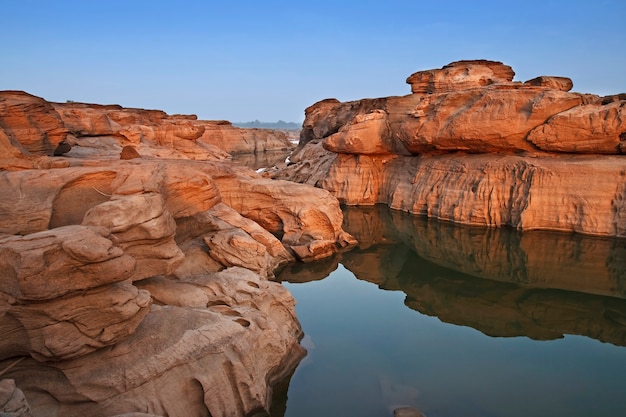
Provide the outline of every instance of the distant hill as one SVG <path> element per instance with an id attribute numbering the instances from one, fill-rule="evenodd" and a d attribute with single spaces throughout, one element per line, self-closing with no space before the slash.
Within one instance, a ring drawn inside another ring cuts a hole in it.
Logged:
<path id="1" fill-rule="evenodd" d="M 256 128 L 269 129 L 292 130 L 300 130 L 302 126 L 301 123 L 291 122 L 286 122 L 282 120 L 275 122 L 262 122 L 258 120 L 256 120 L 249 122 L 232 122 L 233 126 L 245 128 Z"/>

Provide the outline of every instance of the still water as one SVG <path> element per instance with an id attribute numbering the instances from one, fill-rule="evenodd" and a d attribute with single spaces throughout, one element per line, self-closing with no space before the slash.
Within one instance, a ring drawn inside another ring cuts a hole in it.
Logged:
<path id="1" fill-rule="evenodd" d="M 295 267 L 280 276 L 297 301 L 296 309 L 305 334 L 302 344 L 309 350 L 290 381 L 285 415 L 289 417 L 326 416 L 392 416 L 394 408 L 413 405 L 429 417 L 478 416 L 626 416 L 626 241 L 594 238 L 577 235 L 463 227 L 417 218 L 380 207 L 346 210 L 344 228 L 360 240 L 359 247 L 326 262 Z"/>

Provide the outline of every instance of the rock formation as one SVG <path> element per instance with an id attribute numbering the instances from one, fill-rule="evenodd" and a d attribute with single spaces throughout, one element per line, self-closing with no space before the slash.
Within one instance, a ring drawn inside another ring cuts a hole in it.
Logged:
<path id="1" fill-rule="evenodd" d="M 102 105 L 71 102 L 65 103 L 50 103 L 41 98 L 19 91 L 0 91 L 0 128 L 11 140 L 10 145 L 19 148 L 21 154 L 52 155 L 58 149 L 58 154 L 77 157 L 96 156 L 118 157 L 125 146 L 133 146 L 138 153 L 145 156 L 203 160 L 226 159 L 230 153 L 262 153 L 268 151 L 287 150 L 293 147 L 286 133 L 276 130 L 236 128 L 230 122 L 197 120 L 196 115 L 169 115 L 162 111 L 127 108 L 116 105 Z M 0 136 L 0 144 L 8 140 Z M 58 146 L 61 142 L 64 146 L 63 152 Z"/>
<path id="2" fill-rule="evenodd" d="M 569 92 L 572 80 L 562 77 L 538 77 L 524 83 L 512 81 L 514 74 L 511 68 L 499 62 L 485 61 L 459 61 L 436 70 L 420 71 L 407 78 L 414 94 L 342 103 L 331 98 L 307 107 L 299 146 L 290 158 L 290 165 L 273 176 L 309 184 L 328 190 L 347 205 L 368 205 L 384 203 L 395 209 L 454 222 L 487 226 L 509 226 L 525 230 L 541 229 L 567 231 L 606 236 L 626 237 L 626 98 L 622 95 L 605 97 Z"/>
<path id="3" fill-rule="evenodd" d="M 356 243 L 342 228 L 342 214 L 338 202 L 327 191 L 304 185 L 264 178 L 246 167 L 233 165 L 226 151 L 259 150 L 283 147 L 282 137 L 276 133 L 233 128 L 228 122 L 201 122 L 190 116 L 168 116 L 164 112 L 74 103 L 54 104 L 22 92 L 0 92 L 0 195 L 0 292 L 0 373 L 0 401 L 7 400 L 1 412 L 56 416 L 110 416 L 142 412 L 154 415 L 219 416 L 269 413 L 275 386 L 283 386 L 305 353 L 299 342 L 302 335 L 291 295 L 280 284 L 267 280 L 288 263 L 320 259 Z M 25 396 L 31 411 L 20 402 Z M 58 150 L 64 142 L 72 147 Z"/>

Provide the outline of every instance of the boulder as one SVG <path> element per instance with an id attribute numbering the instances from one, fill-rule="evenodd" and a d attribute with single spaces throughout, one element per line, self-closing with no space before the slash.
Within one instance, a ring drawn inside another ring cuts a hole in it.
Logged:
<path id="1" fill-rule="evenodd" d="M 122 150 L 120 154 L 120 159 L 124 160 L 128 160 L 137 158 L 141 158 L 141 156 L 137 150 L 136 149 L 136 148 L 131 145 L 127 145 L 122 148 Z"/>
<path id="2" fill-rule="evenodd" d="M 541 125 L 554 115 L 583 104 L 583 98 L 578 94 L 536 87 L 525 87 L 515 84 L 489 86 L 481 88 L 456 90 L 441 94 L 421 95 L 413 95 L 402 98 L 389 98 L 388 102 L 389 122 L 392 135 L 404 145 L 410 154 L 422 154 L 432 152 L 453 152 L 462 151 L 474 153 L 517 152 L 523 151 L 530 152 L 535 150 L 534 146 L 525 139 L 529 131 Z M 408 106 L 411 110 L 409 115 L 405 110 Z"/>
<path id="3" fill-rule="evenodd" d="M 597 103 L 578 106 L 554 115 L 543 124 L 530 131 L 527 140 L 544 151 L 562 153 L 607 154 L 615 154 L 626 153 L 626 99 L 605 104 Z"/>
<path id="4" fill-rule="evenodd" d="M 338 153 L 375 154 L 393 154 L 393 146 L 391 145 L 388 132 L 387 112 L 380 110 L 375 110 L 372 112 L 364 115 L 360 114 L 355 117 L 352 121 L 342 127 L 338 132 L 331 135 L 324 140 L 323 145 L 328 150 Z"/>
<path id="5" fill-rule="evenodd" d="M 439 93 L 481 87 L 498 83 L 506 83 L 512 81 L 515 73 L 511 67 L 500 62 L 484 60 L 465 60 L 451 63 L 439 69 L 420 71 L 413 74 L 407 78 L 406 82 L 411 85 L 411 92 L 415 94 L 428 94 Z"/>
<path id="6" fill-rule="evenodd" d="M 335 253 L 341 249 L 354 245 L 355 240 L 341 229 L 342 212 L 337 200 L 327 191 L 286 181 L 277 181 L 250 174 L 248 169 L 230 164 L 210 165 L 203 164 L 202 168 L 206 173 L 212 176 L 218 187 L 223 201 L 242 215 L 254 221 L 274 235 L 288 248 L 303 246 L 310 247 L 310 251 L 299 251 L 306 261 L 317 259 Z M 329 252 L 328 241 L 333 241 L 334 248 Z M 321 245 L 326 247 L 320 252 Z M 216 168 L 220 169 L 219 174 Z"/>
<path id="7" fill-rule="evenodd" d="M 557 90 L 564 91 L 569 91 L 573 88 L 573 83 L 571 79 L 566 77 L 548 76 L 540 76 L 524 82 L 524 84 L 535 86 L 544 87 Z"/>

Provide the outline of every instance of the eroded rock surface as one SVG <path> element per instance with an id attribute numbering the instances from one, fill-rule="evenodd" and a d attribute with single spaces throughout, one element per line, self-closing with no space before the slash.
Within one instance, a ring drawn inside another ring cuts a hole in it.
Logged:
<path id="1" fill-rule="evenodd" d="M 22 92 L 0 92 L 0 192 L 4 197 L 0 202 L 0 370 L 3 378 L 0 395 L 23 398 L 35 415 L 57 416 L 168 415 L 203 416 L 270 414 L 274 386 L 284 386 L 305 352 L 299 344 L 302 334 L 291 295 L 279 284 L 267 280 L 297 258 L 306 261 L 329 257 L 356 241 L 342 229 L 340 204 L 328 192 L 307 185 L 269 180 L 247 168 L 226 161 L 229 153 L 291 148 L 291 142 L 276 132 L 234 128 L 229 122 L 198 121 L 194 116 L 170 115 L 157 111 L 74 103 L 50 103 Z M 30 412 L 10 399 L 1 412 Z"/>
<path id="2" fill-rule="evenodd" d="M 541 229 L 569 231 L 598 235 L 626 237 L 626 160 L 623 153 L 626 136 L 625 101 L 623 95 L 606 97 L 570 92 L 571 80 L 564 77 L 540 76 L 525 83 L 514 82 L 511 68 L 501 63 L 488 61 L 460 61 L 436 70 L 421 71 L 408 78 L 414 93 L 406 96 L 371 99 L 343 103 L 330 99 L 315 104 L 307 109 L 299 146 L 290 158 L 290 164 L 276 173 L 275 177 L 309 184 L 328 190 L 342 202 L 351 205 L 368 205 L 384 203 L 395 209 L 460 223 L 493 226 L 511 226 L 523 230 Z"/>

